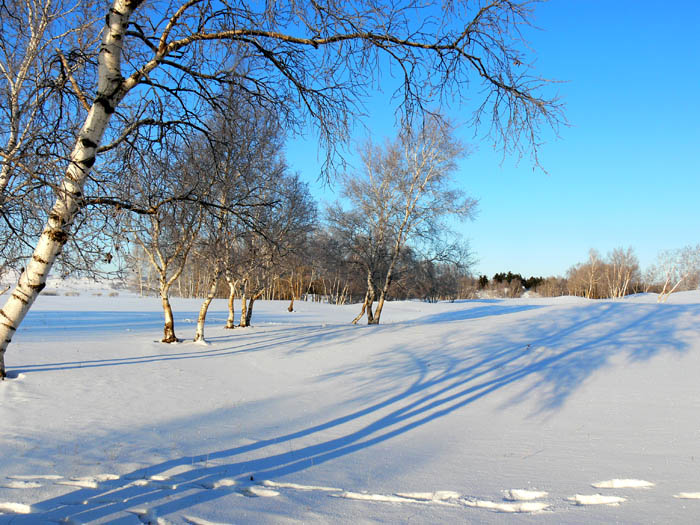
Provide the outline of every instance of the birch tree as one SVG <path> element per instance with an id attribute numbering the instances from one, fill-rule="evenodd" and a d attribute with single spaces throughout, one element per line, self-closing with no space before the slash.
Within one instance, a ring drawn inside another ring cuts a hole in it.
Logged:
<path id="1" fill-rule="evenodd" d="M 456 98 L 471 85 L 484 96 L 475 103 L 474 122 L 484 125 L 505 149 L 536 154 L 542 126 L 555 125 L 562 119 L 557 99 L 547 96 L 545 82 L 528 69 L 528 49 L 519 29 L 530 23 L 534 2 L 452 2 L 444 11 L 438 2 L 396 4 L 382 0 L 366 0 L 349 4 L 288 3 L 258 4 L 209 2 L 204 0 L 154 1 L 114 0 L 108 10 L 95 13 L 95 19 L 104 21 L 98 52 L 97 71 L 92 100 L 86 98 L 87 114 L 77 133 L 69 158 L 59 170 L 55 201 L 33 252 L 17 285 L 0 311 L 0 376 L 5 377 L 4 355 L 13 335 L 42 288 L 56 259 L 75 230 L 75 218 L 83 202 L 84 186 L 100 152 L 116 143 L 128 143 L 128 136 L 141 125 L 154 125 L 166 114 L 172 122 L 196 123 L 216 98 L 212 97 L 220 84 L 238 84 L 261 104 L 277 109 L 289 126 L 298 129 L 311 122 L 332 159 L 335 143 L 346 139 L 370 89 L 382 79 L 388 61 L 399 74 L 396 98 L 406 120 L 432 103 L 434 96 Z"/>
<path id="2" fill-rule="evenodd" d="M 397 262 L 408 243 L 412 243 L 413 249 L 434 252 L 444 251 L 444 246 L 439 242 L 449 230 L 446 218 L 466 219 L 472 216 L 477 203 L 454 186 L 454 176 L 457 170 L 457 161 L 465 152 L 464 146 L 455 138 L 453 127 L 436 117 L 427 119 L 422 126 L 404 129 L 396 140 L 380 148 L 369 143 L 362 153 L 363 173 L 346 175 L 342 179 L 343 195 L 352 203 L 352 209 L 347 213 L 330 210 L 329 221 L 338 229 L 344 229 L 353 258 L 366 274 L 367 290 L 361 313 L 354 319 L 354 324 L 366 313 L 369 324 L 378 324 L 393 280 Z M 377 300 L 376 312 L 372 307 Z"/>
<path id="3" fill-rule="evenodd" d="M 170 343 L 178 341 L 175 331 L 173 314 L 169 298 L 171 287 L 181 275 L 202 224 L 204 193 L 208 191 L 196 173 L 189 172 L 191 165 L 186 162 L 173 162 L 174 152 L 172 147 L 164 147 L 160 151 L 137 155 L 139 161 L 130 163 L 132 185 L 126 200 L 130 215 L 125 221 L 128 236 L 140 247 L 155 271 L 158 279 L 158 290 L 164 313 L 164 334 L 161 342 Z"/>

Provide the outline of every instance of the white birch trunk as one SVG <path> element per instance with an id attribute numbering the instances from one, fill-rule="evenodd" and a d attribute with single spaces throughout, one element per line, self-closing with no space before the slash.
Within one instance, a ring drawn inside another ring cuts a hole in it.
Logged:
<path id="1" fill-rule="evenodd" d="M 207 295 L 202 304 L 199 313 L 194 342 L 205 342 L 204 331 L 205 322 L 208 309 L 216 293 L 218 283 L 222 272 L 221 265 L 217 262 Z"/>
<path id="2" fill-rule="evenodd" d="M 178 342 L 178 339 L 175 334 L 174 325 L 174 319 L 171 306 L 169 301 L 168 292 L 169 286 L 161 288 L 161 297 L 164 314 L 164 336 L 161 342 L 166 343 L 171 343 Z"/>
<path id="3" fill-rule="evenodd" d="M 121 59 L 123 38 L 131 15 L 143 0 L 115 0 L 106 18 L 106 26 L 98 59 L 98 86 L 97 95 L 80 131 L 54 205 L 32 256 L 13 291 L 0 311 L 0 378 L 5 378 L 4 354 L 15 332 L 38 295 L 45 286 L 49 271 L 68 240 L 72 223 L 80 204 L 84 183 L 95 161 L 97 149 L 116 107 L 138 79 L 132 78 L 125 81 L 121 74 Z"/>
<path id="4" fill-rule="evenodd" d="M 228 316 L 226 324 L 224 328 L 229 329 L 235 329 L 235 307 L 234 309 L 235 301 L 235 294 L 237 289 L 238 281 L 233 279 L 228 275 L 226 275 L 226 279 L 229 286 L 228 309 Z"/>

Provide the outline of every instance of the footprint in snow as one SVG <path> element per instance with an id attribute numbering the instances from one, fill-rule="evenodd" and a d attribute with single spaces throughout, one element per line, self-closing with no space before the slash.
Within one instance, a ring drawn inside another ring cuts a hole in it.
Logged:
<path id="1" fill-rule="evenodd" d="M 117 480 L 119 476 L 112 474 L 99 474 L 94 476 L 78 477 L 74 477 L 67 479 L 62 479 L 54 482 L 55 484 L 72 486 L 95 489 L 99 488 L 99 484 L 106 481 Z"/>
<path id="2" fill-rule="evenodd" d="M 19 514 L 28 514 L 32 512 L 31 506 L 26 504 L 13 502 L 0 502 L 0 513 Z"/>
<path id="3" fill-rule="evenodd" d="M 0 487 L 4 488 L 15 489 L 25 489 L 38 488 L 42 486 L 41 483 L 34 481 L 13 480 L 0 484 Z"/>
<path id="4" fill-rule="evenodd" d="M 700 500 L 700 492 L 682 492 L 673 496 L 675 497 L 673 498 L 682 499 L 696 499 Z"/>
<path id="5" fill-rule="evenodd" d="M 613 489 L 630 488 L 650 488 L 656 485 L 655 484 L 646 480 L 636 479 L 610 479 L 612 480 L 601 481 L 591 484 L 595 488 Z"/>
<path id="6" fill-rule="evenodd" d="M 521 489 L 512 489 L 505 492 L 504 500 L 513 501 L 530 501 L 543 498 L 548 496 L 548 492 L 544 491 L 540 491 Z"/>
<path id="7" fill-rule="evenodd" d="M 521 501 L 509 503 L 503 503 L 484 500 L 464 500 L 464 505 L 471 507 L 488 509 L 496 512 L 509 513 L 537 513 L 546 510 L 550 505 L 544 502 L 530 501 Z"/>
<path id="8" fill-rule="evenodd" d="M 623 497 L 611 496 L 605 496 L 600 494 L 588 495 L 581 495 L 577 494 L 573 496 L 565 499 L 577 505 L 602 505 L 617 506 L 627 500 Z"/>
<path id="9" fill-rule="evenodd" d="M 274 490 L 260 486 L 251 486 L 238 490 L 243 495 L 249 497 L 273 497 L 278 496 L 281 494 Z"/>

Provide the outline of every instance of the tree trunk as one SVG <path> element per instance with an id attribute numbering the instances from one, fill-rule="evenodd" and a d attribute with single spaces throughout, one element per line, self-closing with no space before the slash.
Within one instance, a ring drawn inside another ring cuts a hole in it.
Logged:
<path id="1" fill-rule="evenodd" d="M 174 324 L 174 320 L 172 311 L 168 296 L 168 291 L 166 287 L 165 289 L 161 289 L 161 297 L 164 314 L 164 336 L 161 342 L 166 343 L 173 343 L 179 341 L 175 335 Z"/>
<path id="2" fill-rule="evenodd" d="M 295 298 L 293 292 L 292 295 L 290 303 L 287 309 L 288 309 L 288 312 L 293 312 L 294 310 L 294 302 Z"/>
<path id="3" fill-rule="evenodd" d="M 226 324 L 224 328 L 227 329 L 235 329 L 234 318 L 235 310 L 234 306 L 235 302 L 235 294 L 237 287 L 237 282 L 227 277 L 227 281 L 229 286 L 228 309 L 228 316 Z"/>
<path id="4" fill-rule="evenodd" d="M 241 313 L 240 318 L 239 327 L 248 327 L 247 305 L 246 303 L 247 299 L 247 295 L 248 283 L 246 282 L 244 286 L 241 301 Z"/>
<path id="5" fill-rule="evenodd" d="M 136 0 L 115 0 L 106 18 L 106 26 L 98 59 L 98 81 L 97 94 L 79 134 L 63 179 L 57 192 L 56 200 L 50 212 L 45 226 L 33 253 L 15 288 L 0 311 L 0 379 L 6 378 L 4 354 L 14 334 L 44 286 L 50 270 L 69 238 L 71 226 L 82 199 L 83 187 L 96 158 L 96 152 L 115 109 L 129 90 L 138 82 L 138 78 L 123 79 L 121 72 L 121 58 L 124 35 L 129 24 L 129 18 L 140 2 Z"/>
<path id="6" fill-rule="evenodd" d="M 379 324 L 381 314 L 385 300 L 385 294 L 381 292 L 377 307 L 374 313 L 374 317 L 373 322 L 368 323 L 370 324 Z"/>
<path id="7" fill-rule="evenodd" d="M 251 295 L 249 300 L 247 310 L 246 308 L 245 320 L 246 324 L 244 325 L 247 327 L 251 326 L 251 321 L 253 310 L 253 306 L 255 301 L 261 297 L 264 292 L 264 288 L 256 293 Z"/>
<path id="8" fill-rule="evenodd" d="M 201 306 L 198 318 L 194 342 L 205 342 L 204 331 L 205 322 L 208 309 L 216 293 L 218 282 L 222 272 L 218 263 L 216 264 L 208 292 Z"/>
<path id="9" fill-rule="evenodd" d="M 362 318 L 365 313 L 367 306 L 369 291 L 365 294 L 365 298 L 362 307 L 361 312 L 353 319 L 352 324 L 357 324 L 361 318 Z"/>

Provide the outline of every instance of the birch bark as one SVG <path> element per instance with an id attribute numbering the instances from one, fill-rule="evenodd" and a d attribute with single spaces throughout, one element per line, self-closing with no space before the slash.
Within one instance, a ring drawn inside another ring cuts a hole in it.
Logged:
<path id="1" fill-rule="evenodd" d="M 194 342 L 205 342 L 204 331 L 205 322 L 208 309 L 216 293 L 218 282 L 223 271 L 221 262 L 217 261 L 207 295 L 201 306 L 198 318 Z"/>
<path id="2" fill-rule="evenodd" d="M 68 240 L 72 223 L 80 205 L 84 184 L 96 158 L 96 152 L 115 109 L 129 90 L 140 80 L 140 75 L 124 79 L 121 73 L 122 47 L 130 16 L 143 0 L 115 0 L 106 18 L 106 25 L 98 59 L 98 84 L 97 95 L 79 133 L 53 207 L 33 254 L 13 291 L 0 311 L 0 380 L 6 377 L 4 358 L 6 350 L 14 334 L 38 295 L 45 286 L 48 273 Z"/>

